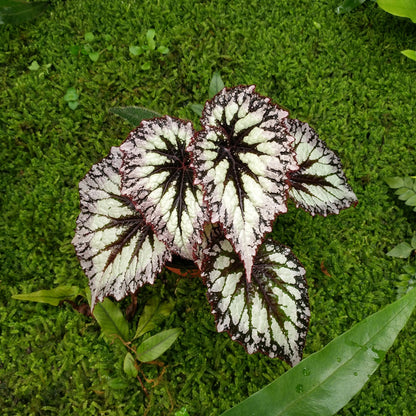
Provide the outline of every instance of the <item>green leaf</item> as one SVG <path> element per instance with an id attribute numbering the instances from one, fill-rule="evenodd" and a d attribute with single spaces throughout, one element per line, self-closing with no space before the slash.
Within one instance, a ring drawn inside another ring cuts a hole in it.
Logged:
<path id="1" fill-rule="evenodd" d="M 71 54 L 72 55 L 77 56 L 80 52 L 82 48 L 81 46 L 77 45 L 71 45 L 69 49 L 69 50 Z"/>
<path id="2" fill-rule="evenodd" d="M 93 53 L 89 53 L 88 55 L 91 60 L 91 61 L 96 62 L 98 61 L 100 54 L 100 52 L 91 52 Z"/>
<path id="3" fill-rule="evenodd" d="M 93 314 L 99 324 L 101 328 L 103 333 L 108 337 L 112 339 L 116 338 L 120 338 L 125 341 L 128 341 L 129 337 L 129 330 L 128 323 L 121 311 L 119 307 L 109 299 L 105 298 L 102 303 L 96 303 L 94 309 Z"/>
<path id="4" fill-rule="evenodd" d="M 68 88 L 64 97 L 64 100 L 68 102 L 73 101 L 77 101 L 79 97 L 79 96 L 75 88 L 71 87 L 69 88 Z"/>
<path id="5" fill-rule="evenodd" d="M 134 45 L 130 45 L 129 48 L 129 52 L 134 56 L 138 56 L 143 53 L 143 49 L 139 46 Z"/>
<path id="6" fill-rule="evenodd" d="M 138 369 L 136 368 L 135 363 L 136 362 L 134 358 L 130 352 L 127 352 L 126 356 L 125 357 L 123 365 L 123 369 L 126 375 L 133 378 L 137 377 L 138 373 Z"/>
<path id="7" fill-rule="evenodd" d="M 48 290 L 42 290 L 30 293 L 13 295 L 12 298 L 18 300 L 31 301 L 35 302 L 46 303 L 54 306 L 58 306 L 61 301 L 66 300 L 74 300 L 80 293 L 80 288 L 75 286 L 59 286 L 55 288 Z"/>
<path id="8" fill-rule="evenodd" d="M 408 258 L 412 252 L 414 250 L 412 246 L 405 242 L 402 242 L 396 246 L 390 251 L 386 254 L 389 256 L 400 258 Z"/>
<path id="9" fill-rule="evenodd" d="M 342 4 L 341 4 L 335 9 L 336 13 L 341 14 L 347 13 L 350 12 L 358 7 L 366 1 L 367 0 L 344 0 Z"/>
<path id="10" fill-rule="evenodd" d="M 150 62 L 145 62 L 141 67 L 141 69 L 146 71 L 149 70 L 150 70 L 151 66 Z"/>
<path id="11" fill-rule="evenodd" d="M 414 50 L 405 50 L 400 52 L 402 53 L 402 54 L 411 59 L 415 61 L 416 61 L 416 51 Z"/>
<path id="12" fill-rule="evenodd" d="M 156 49 L 162 54 L 166 54 L 169 53 L 169 48 L 168 48 L 165 46 L 160 46 Z"/>
<path id="13" fill-rule="evenodd" d="M 48 2 L 35 2 L 29 3 L 21 1 L 15 0 L 0 0 L 0 24 L 10 24 L 17 25 L 33 19 L 39 16 L 48 6 Z"/>
<path id="14" fill-rule="evenodd" d="M 152 50 L 154 50 L 156 45 L 154 38 L 156 34 L 155 30 L 153 29 L 149 29 L 146 34 L 146 37 L 149 49 Z"/>
<path id="15" fill-rule="evenodd" d="M 137 349 L 136 356 L 139 361 L 144 362 L 148 362 L 152 361 L 156 359 L 166 351 L 175 341 L 181 333 L 181 328 L 174 328 L 167 330 L 163 331 L 145 340 Z"/>
<path id="16" fill-rule="evenodd" d="M 189 416 L 189 413 L 188 413 L 186 408 L 184 407 L 183 406 L 180 410 L 176 411 L 174 416 Z"/>
<path id="17" fill-rule="evenodd" d="M 416 194 L 412 189 L 412 194 L 405 202 L 406 205 L 411 206 L 416 206 Z"/>
<path id="18" fill-rule="evenodd" d="M 251 415 L 274 416 L 297 416 L 301 415 L 316 416 L 328 416 L 333 415 L 348 403 L 351 398 L 361 389 L 377 368 L 412 313 L 416 304 L 416 289 L 414 289 L 397 301 L 359 323 L 351 329 L 335 339 L 320 351 L 310 356 L 266 387 L 231 409 L 223 413 L 222 416 L 247 416 Z"/>
<path id="19" fill-rule="evenodd" d="M 75 110 L 78 107 L 79 103 L 78 101 L 70 101 L 69 100 L 68 105 L 71 110 Z"/>
<path id="20" fill-rule="evenodd" d="M 402 177 L 388 177 L 390 178 L 386 178 L 385 180 L 389 187 L 396 189 L 396 188 L 400 188 L 404 186 L 404 181 Z"/>
<path id="21" fill-rule="evenodd" d="M 107 384 L 112 390 L 121 390 L 126 389 L 130 387 L 129 383 L 127 383 L 127 381 L 122 378 L 113 378 L 115 379 L 110 379 Z"/>
<path id="22" fill-rule="evenodd" d="M 416 236 L 415 234 L 412 238 L 411 243 L 412 248 L 415 249 L 416 249 Z"/>
<path id="23" fill-rule="evenodd" d="M 209 90 L 209 97 L 210 99 L 220 91 L 224 88 L 224 84 L 221 78 L 221 77 L 220 73 L 216 71 L 214 73 L 210 83 Z"/>
<path id="24" fill-rule="evenodd" d="M 200 117 L 202 116 L 202 112 L 204 107 L 204 105 L 196 103 L 192 103 L 194 104 L 190 104 L 190 107 L 192 111 L 193 111 Z"/>
<path id="25" fill-rule="evenodd" d="M 112 107 L 109 111 L 123 118 L 135 126 L 138 126 L 142 120 L 146 119 L 150 119 L 161 116 L 160 114 L 142 107 L 129 106 L 127 107 Z"/>
<path id="26" fill-rule="evenodd" d="M 416 0 L 377 0 L 378 5 L 383 9 L 389 13 L 397 16 L 410 18 L 416 24 Z"/>
<path id="27" fill-rule="evenodd" d="M 32 62 L 28 68 L 28 69 L 32 71 L 36 71 L 40 69 L 40 66 L 36 60 Z"/>
<path id="28" fill-rule="evenodd" d="M 85 33 L 84 37 L 85 41 L 89 42 L 93 42 L 95 38 L 94 34 L 92 32 L 88 32 L 86 33 Z"/>
<path id="29" fill-rule="evenodd" d="M 172 310 L 174 305 L 173 302 L 166 302 L 162 303 L 158 297 L 152 297 L 145 306 L 142 314 L 140 317 L 136 333 L 133 339 L 135 339 L 141 336 L 155 328 L 164 318 L 168 317 Z"/>

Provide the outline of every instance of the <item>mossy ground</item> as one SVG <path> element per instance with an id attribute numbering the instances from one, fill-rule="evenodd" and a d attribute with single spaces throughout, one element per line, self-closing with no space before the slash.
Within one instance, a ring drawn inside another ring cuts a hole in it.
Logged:
<path id="1" fill-rule="evenodd" d="M 334 11 L 340 0 L 283 0 L 276 2 L 249 0 L 192 1 L 188 0 L 138 1 L 54 0 L 47 12 L 31 23 L 16 27 L 0 26 L 0 167 L 1 175 L 0 278 L 0 407 L 5 415 L 171 415 L 185 405 L 190 415 L 218 415 L 265 385 L 289 368 L 284 363 L 259 355 L 249 356 L 225 334 L 217 334 L 201 282 L 163 274 L 156 286 L 144 288 L 139 299 L 139 310 L 154 292 L 175 299 L 175 310 L 162 327 L 181 327 L 184 334 L 161 359 L 167 366 L 158 384 L 145 396 L 138 381 L 133 382 L 122 374 L 123 351 L 103 339 L 96 323 L 65 306 L 59 307 L 16 301 L 10 296 L 64 284 L 87 285 L 71 244 L 78 212 L 78 182 L 91 167 L 127 136 L 130 126 L 107 111 L 114 106 L 136 105 L 199 122 L 188 104 L 204 102 L 213 71 L 219 70 L 227 86 L 256 83 L 258 91 L 291 110 L 291 115 L 311 124 L 332 149 L 340 155 L 350 182 L 360 201 L 357 207 L 327 218 L 314 218 L 290 205 L 290 213 L 277 219 L 275 237 L 292 248 L 307 269 L 312 315 L 305 355 L 313 353 L 354 324 L 395 299 L 397 277 L 404 262 L 384 255 L 397 243 L 410 238 L 416 215 L 398 201 L 383 180 L 388 176 L 415 175 L 416 143 L 416 63 L 402 56 L 399 50 L 416 48 L 416 25 L 383 12 L 372 1 L 350 14 L 338 16 Z M 339 415 L 416 415 L 416 340 L 416 328 L 413 317 L 369 383 Z M 144 44 L 147 29 L 155 28 L 158 42 L 170 48 L 169 55 L 130 56 L 129 45 Z M 71 45 L 85 45 L 84 34 L 94 32 L 93 50 L 103 52 L 95 63 L 87 55 L 72 56 Z M 79 94 L 79 107 L 72 111 L 63 98 L 68 87 L 75 87 Z M 149 365 L 142 367 L 148 378 L 156 378 L 162 369 Z M 37 72 L 27 69 L 34 60 L 41 65 Z M 143 62 L 150 62 L 151 70 L 141 70 Z"/>

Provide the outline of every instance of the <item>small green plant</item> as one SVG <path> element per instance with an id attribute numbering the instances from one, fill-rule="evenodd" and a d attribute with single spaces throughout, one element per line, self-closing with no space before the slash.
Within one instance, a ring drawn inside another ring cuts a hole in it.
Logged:
<path id="1" fill-rule="evenodd" d="M 100 50 L 96 50 L 93 45 L 97 39 L 93 32 L 87 32 L 84 36 L 84 42 L 80 45 L 72 45 L 69 50 L 72 55 L 76 56 L 85 55 L 89 57 L 92 62 L 97 62 L 102 53 L 106 51 L 111 51 L 113 47 L 111 44 L 108 45 L 104 48 Z M 104 41 L 108 42 L 111 41 L 111 36 L 104 34 L 103 37 Z"/>
<path id="2" fill-rule="evenodd" d="M 415 285 L 416 277 L 416 264 L 415 260 L 416 246 L 416 233 L 410 242 L 401 242 L 388 252 L 387 255 L 398 258 L 408 259 L 408 264 L 403 267 L 404 273 L 399 275 L 399 281 L 397 285 L 398 298 L 402 296 L 407 292 Z M 393 177 L 387 179 L 386 182 L 391 188 L 396 189 L 395 193 L 398 197 L 398 199 L 402 201 L 407 205 L 413 207 L 413 210 L 416 211 L 416 177 Z"/>
<path id="3" fill-rule="evenodd" d="M 163 55 L 169 54 L 169 50 L 166 46 L 162 45 L 157 46 L 155 38 L 156 37 L 156 33 L 154 29 L 149 29 L 146 33 L 146 43 L 139 45 L 134 44 L 129 46 L 129 50 L 130 54 L 134 57 L 143 56 L 148 60 L 142 64 L 141 69 L 144 70 L 149 70 L 151 67 L 150 58 L 150 54 L 155 51 Z"/>
<path id="4" fill-rule="evenodd" d="M 73 87 L 69 87 L 71 88 L 68 88 L 65 95 L 64 94 L 64 99 L 67 103 L 69 107 L 71 110 L 75 110 L 78 107 L 79 103 L 78 98 L 79 100 L 79 96 L 76 89 Z"/>
<path id="5" fill-rule="evenodd" d="M 109 342 L 121 343 L 127 350 L 123 362 L 124 373 L 129 377 L 138 379 L 145 393 L 148 393 L 140 376 L 142 363 L 149 363 L 162 366 L 164 364 L 156 361 L 175 341 L 181 333 L 180 328 L 174 328 L 162 331 L 150 337 L 144 336 L 159 326 L 159 324 L 172 313 L 174 305 L 172 300 L 163 302 L 157 297 L 152 297 L 145 306 L 134 331 L 131 330 L 128 321 L 117 304 L 107 298 L 101 303 L 96 305 L 93 315 L 90 308 L 91 302 L 91 295 L 88 287 L 84 289 L 74 286 L 59 286 L 53 289 L 36 291 L 31 293 L 13 295 L 12 298 L 23 301 L 31 301 L 49 304 L 55 306 L 68 303 L 77 311 L 87 316 L 95 318 L 101 328 L 102 333 Z M 133 297 L 133 301 L 126 313 L 130 316 L 134 315 L 137 304 L 137 298 Z M 82 298 L 88 302 L 82 302 Z"/>

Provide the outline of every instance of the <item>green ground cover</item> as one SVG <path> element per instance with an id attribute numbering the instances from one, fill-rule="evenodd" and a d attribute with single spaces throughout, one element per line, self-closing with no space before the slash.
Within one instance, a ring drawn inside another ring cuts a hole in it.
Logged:
<path id="1" fill-rule="evenodd" d="M 314 218 L 290 205 L 289 214 L 279 218 L 273 231 L 278 240 L 292 247 L 307 270 L 312 316 L 304 356 L 315 352 L 356 323 L 395 299 L 397 278 L 405 261 L 385 256 L 398 242 L 410 240 L 416 214 L 398 201 L 384 181 L 389 176 L 415 175 L 416 143 L 416 64 L 399 52 L 416 44 L 416 24 L 387 14 L 371 2 L 349 14 L 338 16 L 334 11 L 340 0 L 224 1 L 127 1 L 57 0 L 36 21 L 15 27 L 0 26 L 0 204 L 0 407 L 5 415 L 172 415 L 185 405 L 190 415 L 218 415 L 288 370 L 287 364 L 257 354 L 250 356 L 226 335 L 217 333 L 201 281 L 181 279 L 166 272 L 153 287 L 144 287 L 139 297 L 139 311 L 153 294 L 175 301 L 173 313 L 158 329 L 183 328 L 181 337 L 161 358 L 166 367 L 143 365 L 146 377 L 155 379 L 162 374 L 156 386 L 146 382 L 150 397 L 123 373 L 123 351 L 103 338 L 95 321 L 73 311 L 69 305 L 58 307 L 12 300 L 11 295 L 70 284 L 84 287 L 87 283 L 71 243 L 79 210 L 78 183 L 90 167 L 126 138 L 131 126 L 108 111 L 113 106 L 140 105 L 162 113 L 198 121 L 189 104 L 206 100 L 212 72 L 219 70 L 227 86 L 256 83 L 258 91 L 289 109 L 293 117 L 310 123 L 342 160 L 345 172 L 360 202 L 357 207 L 327 218 Z M 339 415 L 416 415 L 415 359 L 416 329 L 414 315 L 371 380 Z M 136 56 L 129 52 L 130 45 L 144 45 L 147 29 L 155 28 L 157 44 L 170 48 L 167 54 L 157 52 Z M 75 88 L 80 98 L 74 111 L 63 98 L 69 88 Z M 101 52 L 96 62 L 80 51 L 88 44 L 93 52 Z M 91 31 L 95 39 L 84 38 Z"/>

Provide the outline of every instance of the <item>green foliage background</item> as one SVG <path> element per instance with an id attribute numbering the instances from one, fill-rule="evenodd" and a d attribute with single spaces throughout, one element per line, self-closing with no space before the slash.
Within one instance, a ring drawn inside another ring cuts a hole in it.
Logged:
<path id="1" fill-rule="evenodd" d="M 226 86 L 255 83 L 258 91 L 291 110 L 292 116 L 310 123 L 343 161 L 345 171 L 360 201 L 357 207 L 327 218 L 314 218 L 290 205 L 289 213 L 278 219 L 274 232 L 277 239 L 290 246 L 307 269 L 312 315 L 305 355 L 315 352 L 351 326 L 395 299 L 395 286 L 404 260 L 389 258 L 384 254 L 399 242 L 410 238 L 416 215 L 397 200 L 384 181 L 386 177 L 415 175 L 416 143 L 416 64 L 398 52 L 416 41 L 416 25 L 383 12 L 372 2 L 347 15 L 337 15 L 334 11 L 340 0 L 296 0 L 132 1 L 53 0 L 49 9 L 36 20 L 19 27 L 0 26 L 0 352 L 0 407 L 4 415 L 169 415 L 185 405 L 190 415 L 218 415 L 262 387 L 287 370 L 287 364 L 258 355 L 250 356 L 225 334 L 217 334 L 201 282 L 163 274 L 155 286 L 143 288 L 139 301 L 139 312 L 154 293 L 175 299 L 175 308 L 169 319 L 157 330 L 178 327 L 184 331 L 176 343 L 161 358 L 167 367 L 159 383 L 145 396 L 138 382 L 128 380 L 122 370 L 124 355 L 118 345 L 109 345 L 100 335 L 98 325 L 65 305 L 60 308 L 10 299 L 13 294 L 50 288 L 61 285 L 87 285 L 71 244 L 78 212 L 78 182 L 91 167 L 127 136 L 130 126 L 109 112 L 109 107 L 136 105 L 199 122 L 188 104 L 205 101 L 212 73 L 219 69 Z M 416 359 L 416 328 L 413 317 L 372 379 L 339 415 L 416 415 Z M 129 55 L 129 45 L 144 44 L 147 29 L 156 29 L 156 41 L 170 49 L 168 55 L 157 53 L 136 57 Z M 85 55 L 74 56 L 70 52 L 71 45 L 84 45 L 87 31 L 96 35 L 90 47 L 102 53 L 96 63 Z M 63 98 L 70 86 L 79 93 L 79 106 L 72 111 Z M 156 378 L 161 368 L 147 365 L 142 368 L 148 378 Z M 140 69 L 146 60 L 152 65 L 150 70 Z M 41 68 L 28 70 L 35 59 Z"/>

